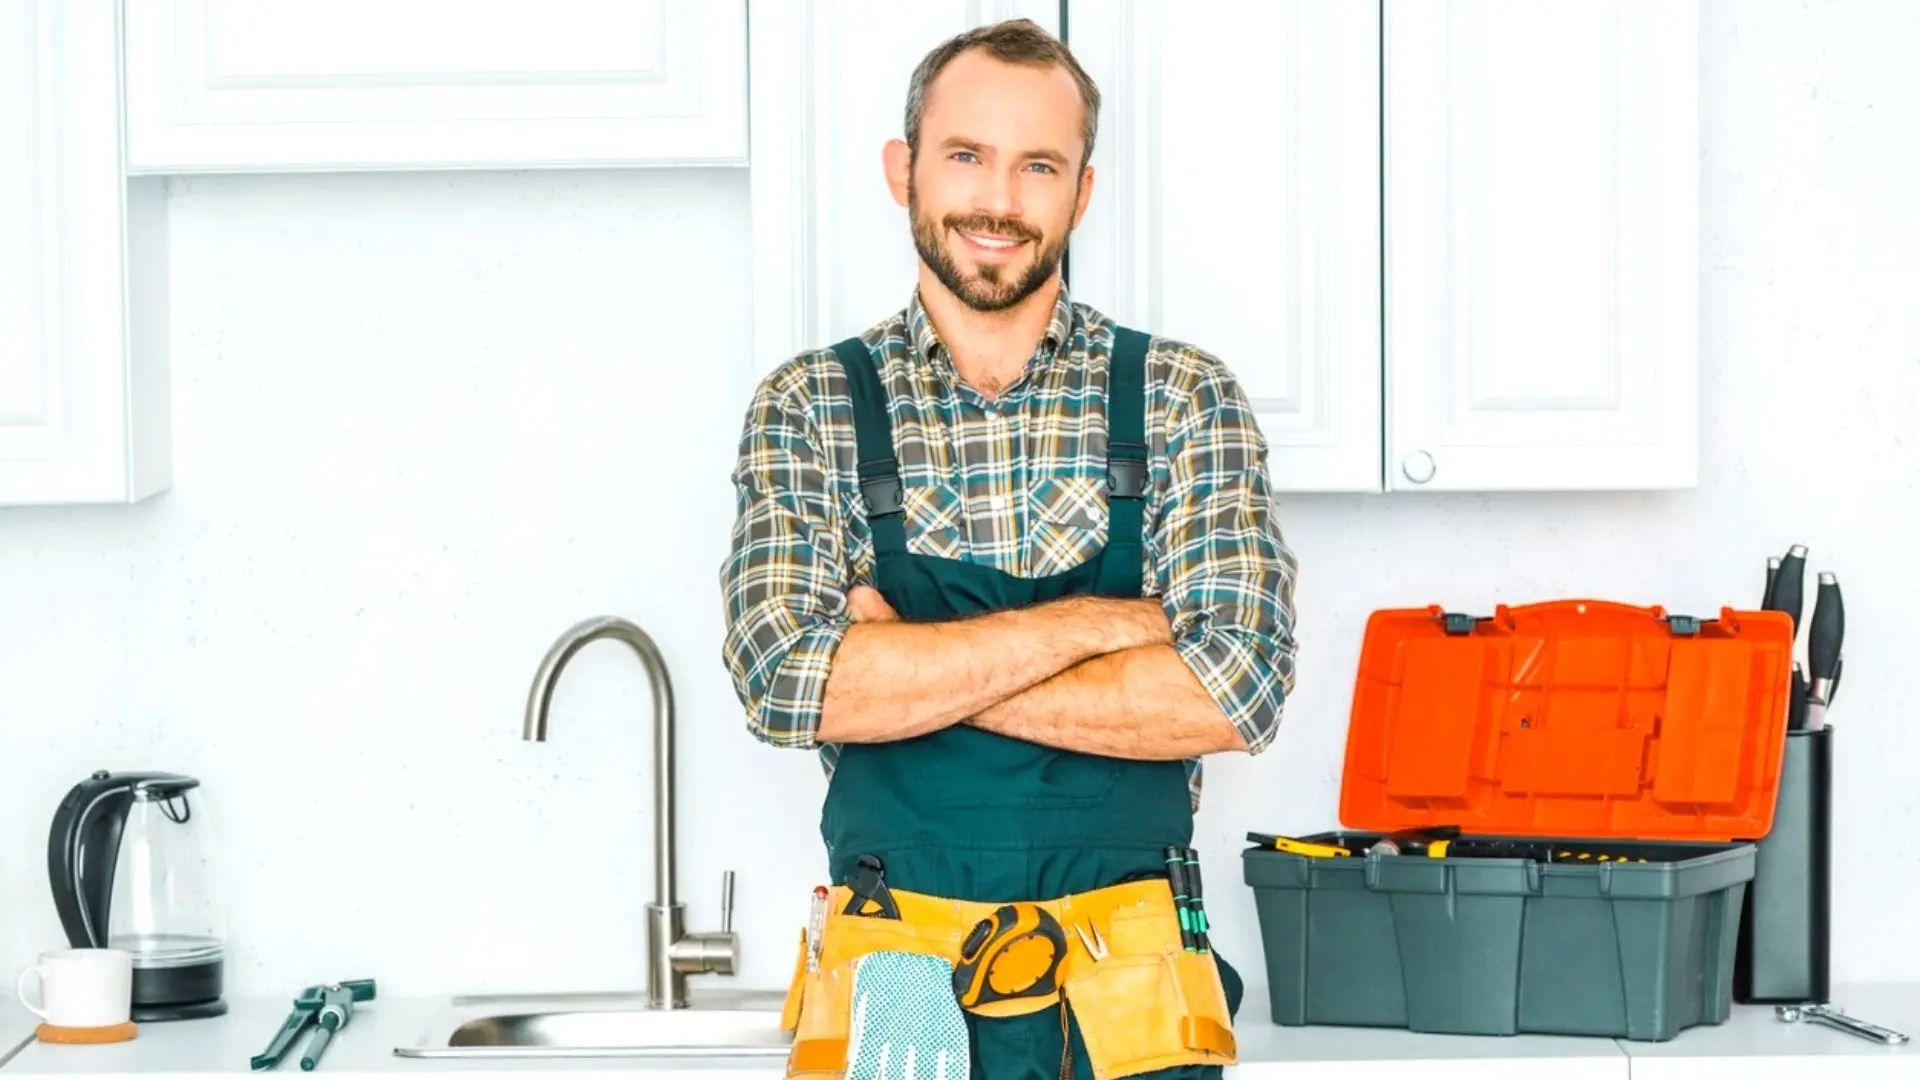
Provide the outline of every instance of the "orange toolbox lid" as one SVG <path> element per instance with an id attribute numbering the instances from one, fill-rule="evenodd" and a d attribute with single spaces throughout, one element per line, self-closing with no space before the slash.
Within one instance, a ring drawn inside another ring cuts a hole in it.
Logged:
<path id="1" fill-rule="evenodd" d="M 1785 741 L 1794 631 L 1785 612 L 1721 610 L 1717 620 L 1670 616 L 1664 609 L 1593 600 L 1561 600 L 1514 607 L 1498 606 L 1490 618 L 1446 613 L 1442 608 L 1380 610 L 1370 616 L 1358 665 L 1339 808 L 1346 829 L 1381 832 L 1457 825 L 1463 834 L 1691 841 L 1758 840 L 1771 830 Z"/>

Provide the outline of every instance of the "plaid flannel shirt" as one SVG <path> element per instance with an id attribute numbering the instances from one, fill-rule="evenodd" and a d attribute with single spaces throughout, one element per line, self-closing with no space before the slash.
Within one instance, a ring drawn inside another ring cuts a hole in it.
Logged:
<path id="1" fill-rule="evenodd" d="M 1113 323 L 1062 291 L 1043 340 L 1021 378 L 991 401 L 960 380 L 916 293 L 906 308 L 863 332 L 892 404 L 910 552 L 971 561 L 1021 577 L 1058 574 L 1097 554 L 1106 542 L 1104 390 Z M 1143 576 L 1145 594 L 1164 599 L 1177 651 L 1255 754 L 1272 742 L 1295 672 L 1293 593 L 1297 567 L 1273 510 L 1264 439 L 1241 387 L 1223 362 L 1186 343 L 1155 337 L 1148 352 L 1146 421 L 1150 461 Z M 871 579 L 872 545 L 858 493 L 854 420 L 846 379 L 829 347 L 792 357 L 760 382 L 747 410 L 733 474 L 737 515 L 721 572 L 726 622 L 723 656 L 754 737 L 775 746 L 817 749 L 830 776 L 839 748 L 815 740 L 830 663 L 851 621 L 845 591 Z M 1186 761 L 1192 805 L 1199 807 L 1202 763 Z"/>

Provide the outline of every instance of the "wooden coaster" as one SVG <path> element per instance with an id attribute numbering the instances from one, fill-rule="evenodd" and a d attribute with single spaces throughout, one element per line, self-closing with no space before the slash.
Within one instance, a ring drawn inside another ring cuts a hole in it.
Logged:
<path id="1" fill-rule="evenodd" d="M 58 1044 L 108 1044 L 133 1040 L 137 1033 L 137 1026 L 130 1021 L 119 1024 L 99 1027 L 65 1027 L 43 1023 L 38 1026 L 36 1034 L 40 1042 Z"/>

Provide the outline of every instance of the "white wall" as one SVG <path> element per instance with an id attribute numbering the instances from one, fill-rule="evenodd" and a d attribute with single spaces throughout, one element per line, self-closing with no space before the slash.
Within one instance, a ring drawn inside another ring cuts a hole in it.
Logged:
<path id="1" fill-rule="evenodd" d="M 809 756 L 760 748 L 745 736 L 720 663 L 716 572 L 731 511 L 725 473 L 750 376 L 745 176 L 707 173 L 201 179 L 177 185 L 173 210 L 178 488 L 150 506 L 0 513 L 0 976 L 58 939 L 43 871 L 46 822 L 65 789 L 94 768 L 169 768 L 202 776 L 217 804 L 237 994 L 283 995 L 319 978 L 376 976 L 386 993 L 635 987 L 642 982 L 643 904 L 651 894 L 647 686 L 618 645 L 595 646 L 560 686 L 548 746 L 519 740 L 527 682 L 549 640 L 575 619 L 602 612 L 632 616 L 657 637 L 673 667 L 682 737 L 681 874 L 693 929 L 716 929 L 720 871 L 736 869 L 749 985 L 782 986 L 817 858 L 818 770 Z M 1438 602 L 1464 609 L 1578 594 L 1702 612 L 1757 602 L 1765 557 L 1799 540 L 1849 587 L 1849 670 L 1840 700 L 1836 968 L 1841 979 L 1920 978 L 1920 942 L 1868 929 L 1901 918 L 1920 885 L 1920 854 L 1901 841 L 1920 812 L 1909 771 L 1920 747 L 1904 642 L 1920 593 L 1904 518 L 1919 510 L 1920 338 L 1919 84 L 1920 7 L 1905 0 L 1816 5 L 1717 0 L 1705 28 L 1703 487 L 1675 495 L 1289 498 L 1284 520 L 1301 557 L 1301 686 L 1271 754 L 1216 763 L 1200 827 L 1221 950 L 1263 982 L 1236 850 L 1245 829 L 1303 831 L 1331 825 L 1358 632 L 1373 607 Z"/>

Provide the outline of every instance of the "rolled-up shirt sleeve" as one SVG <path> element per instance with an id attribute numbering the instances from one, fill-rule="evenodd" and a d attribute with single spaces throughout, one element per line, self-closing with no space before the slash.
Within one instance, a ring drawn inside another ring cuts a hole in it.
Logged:
<path id="1" fill-rule="evenodd" d="M 823 456 L 804 405 L 795 402 L 799 380 L 793 367 L 768 377 L 757 390 L 747 412 L 732 474 L 737 512 L 721 574 L 725 615 L 723 655 L 750 732 L 761 742 L 782 747 L 814 749 L 830 665 L 849 623 L 838 515 Z"/>
<path id="2" fill-rule="evenodd" d="M 1240 735 L 1250 753 L 1259 753 L 1272 742 L 1295 680 L 1294 593 L 1298 561 L 1285 542 L 1273 502 L 1265 442 L 1248 399 L 1225 365 L 1203 355 L 1183 396 L 1174 399 L 1167 423 L 1168 486 L 1155 525 L 1158 573 L 1174 637 L 1174 647 Z"/>

